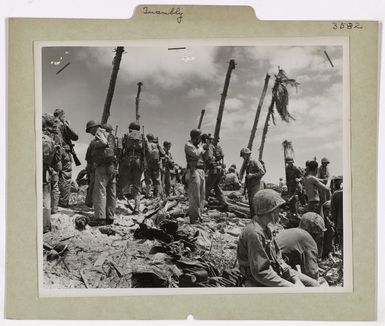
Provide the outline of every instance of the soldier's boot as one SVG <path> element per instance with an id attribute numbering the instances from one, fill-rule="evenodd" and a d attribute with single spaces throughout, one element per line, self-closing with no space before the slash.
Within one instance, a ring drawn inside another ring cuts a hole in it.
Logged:
<path id="1" fill-rule="evenodd" d="M 137 194 L 135 197 L 135 202 L 133 214 L 136 215 L 138 215 L 140 212 L 140 194 Z"/>
<path id="2" fill-rule="evenodd" d="M 151 184 L 146 184 L 145 196 L 146 198 L 150 198 L 151 196 Z"/>

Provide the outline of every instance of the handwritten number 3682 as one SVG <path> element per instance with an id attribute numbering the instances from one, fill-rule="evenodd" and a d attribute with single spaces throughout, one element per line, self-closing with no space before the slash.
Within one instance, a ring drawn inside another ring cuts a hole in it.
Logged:
<path id="1" fill-rule="evenodd" d="M 340 29 L 340 30 L 345 29 L 351 30 L 352 29 L 361 29 L 363 28 L 360 24 L 359 22 L 351 23 L 353 22 L 345 22 L 335 23 L 336 22 L 332 23 L 333 27 L 331 27 L 335 30 Z"/>

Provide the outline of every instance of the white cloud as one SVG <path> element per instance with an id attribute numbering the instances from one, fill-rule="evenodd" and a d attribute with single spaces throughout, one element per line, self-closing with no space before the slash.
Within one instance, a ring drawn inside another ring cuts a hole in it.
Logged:
<path id="1" fill-rule="evenodd" d="M 187 97 L 191 98 L 195 98 L 202 97 L 206 94 L 205 89 L 197 87 L 194 88 L 193 88 L 187 93 Z"/>
<path id="2" fill-rule="evenodd" d="M 176 87 L 181 84 L 187 79 L 190 80 L 195 77 L 204 80 L 212 80 L 216 74 L 216 66 L 214 62 L 216 47 L 196 47 L 186 50 L 190 52 L 190 56 L 194 56 L 195 60 L 191 61 L 182 60 L 187 52 L 181 51 L 171 51 L 164 47 L 149 48 L 147 47 L 126 47 L 125 52 L 122 57 L 119 74 L 120 79 L 129 81 L 129 82 L 141 80 L 146 84 L 150 81 L 163 88 Z M 111 63 L 114 56 L 113 48 L 92 48 L 90 49 L 85 49 L 81 56 L 82 58 L 86 58 L 89 65 L 102 65 L 106 67 L 112 67 Z"/>

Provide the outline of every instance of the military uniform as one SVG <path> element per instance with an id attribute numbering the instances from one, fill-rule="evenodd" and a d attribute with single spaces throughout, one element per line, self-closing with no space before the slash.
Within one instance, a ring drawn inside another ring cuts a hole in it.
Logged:
<path id="1" fill-rule="evenodd" d="M 276 241 L 282 253 L 282 256 L 287 263 L 294 269 L 299 264 L 302 273 L 318 281 L 318 272 L 319 270 L 317 261 L 318 253 L 317 244 L 308 232 L 299 228 L 290 228 L 292 229 L 281 230 L 276 236 Z"/>
<path id="2" fill-rule="evenodd" d="M 55 143 L 56 149 L 56 165 L 60 160 L 60 167 L 58 170 L 52 169 L 50 174 L 51 192 L 51 214 L 54 214 L 58 212 L 58 208 L 60 196 L 59 183 L 59 174 L 61 174 L 62 166 L 61 162 L 64 152 L 58 130 L 56 125 L 54 124 L 53 117 L 51 117 L 52 121 L 52 125 L 50 127 L 46 127 L 42 132 L 47 135 L 53 139 Z"/>
<path id="3" fill-rule="evenodd" d="M 215 193 L 216 197 L 220 203 L 222 205 L 226 207 L 228 205 L 226 199 L 220 186 L 221 179 L 223 175 L 223 172 L 221 160 L 223 159 L 223 155 L 221 147 L 217 145 L 210 143 L 208 145 L 204 155 L 205 164 L 207 172 L 206 193 L 206 200 L 208 200 L 211 190 L 213 189 Z"/>
<path id="4" fill-rule="evenodd" d="M 52 181 L 52 177 L 58 174 L 61 169 L 61 153 L 60 146 L 56 144 L 55 140 L 52 137 L 51 131 L 46 126 L 46 120 L 43 115 L 43 128 L 42 143 L 43 165 L 42 175 L 43 193 L 43 233 L 51 231 L 51 214 L 53 201 L 52 198 L 52 186 L 55 183 Z"/>
<path id="5" fill-rule="evenodd" d="M 92 142 L 92 161 L 95 167 L 95 176 L 93 192 L 94 219 L 97 221 L 106 220 L 107 223 L 113 221 L 116 207 L 116 170 L 115 147 L 115 141 L 114 136 L 103 129 L 99 127 L 96 132 L 94 140 Z"/>
<path id="6" fill-rule="evenodd" d="M 132 195 L 135 200 L 135 211 L 139 213 L 140 200 L 141 178 L 144 167 L 144 154 L 146 143 L 143 139 L 143 137 L 139 130 L 130 130 L 129 133 L 125 134 L 122 140 L 122 154 L 119 166 L 119 182 L 122 194 L 125 196 L 129 195 L 130 191 L 130 187 L 132 187 Z"/>
<path id="7" fill-rule="evenodd" d="M 148 149 L 146 152 L 147 168 L 145 172 L 147 180 L 146 185 L 146 192 L 147 196 L 150 196 L 151 184 L 153 187 L 153 196 L 156 197 L 162 195 L 161 176 L 161 159 L 164 155 L 159 145 L 153 141 L 150 140 L 148 144 Z"/>
<path id="8" fill-rule="evenodd" d="M 72 160 L 71 149 L 70 145 L 71 141 L 78 141 L 78 136 L 72 129 L 68 124 L 58 119 L 56 119 L 57 126 L 63 149 L 63 153 L 61 161 L 62 163 L 62 169 L 61 174 L 59 177 L 59 184 L 60 196 L 59 205 L 64 207 L 68 207 L 69 203 L 70 193 L 72 174 Z"/>
<path id="9" fill-rule="evenodd" d="M 262 178 L 266 173 L 264 165 L 259 161 L 254 159 L 250 159 L 247 163 L 245 168 L 246 176 L 246 185 L 249 202 L 251 218 L 255 215 L 253 204 L 253 198 L 258 191 L 264 188 L 264 183 L 262 180 Z"/>
<path id="10" fill-rule="evenodd" d="M 95 180 L 95 166 L 92 160 L 92 155 L 94 143 L 95 142 L 91 142 L 88 147 L 86 153 L 85 159 L 87 163 L 86 172 L 87 170 L 88 184 L 87 192 L 86 196 L 85 203 L 88 207 L 93 207 L 93 192 Z"/>
<path id="11" fill-rule="evenodd" d="M 285 169 L 287 182 L 286 183 L 288 191 L 288 197 L 291 198 L 290 205 L 290 209 L 291 213 L 297 213 L 296 208 L 296 195 L 298 189 L 298 194 L 301 200 L 302 198 L 302 187 L 300 183 L 296 180 L 303 177 L 303 175 L 300 169 L 294 165 L 287 165 Z M 303 200 L 301 204 L 304 204 Z"/>
<path id="12" fill-rule="evenodd" d="M 171 153 L 167 148 L 163 148 L 164 154 L 163 162 L 162 177 L 162 182 L 165 194 L 167 197 L 170 196 L 172 179 L 171 177 L 174 172 L 174 162 Z"/>
<path id="13" fill-rule="evenodd" d="M 186 178 L 188 191 L 189 203 L 189 211 L 190 223 L 196 223 L 202 221 L 202 214 L 203 206 L 205 195 L 205 174 L 204 169 L 203 148 L 196 146 L 189 140 L 185 145 L 185 152 L 187 164 Z"/>

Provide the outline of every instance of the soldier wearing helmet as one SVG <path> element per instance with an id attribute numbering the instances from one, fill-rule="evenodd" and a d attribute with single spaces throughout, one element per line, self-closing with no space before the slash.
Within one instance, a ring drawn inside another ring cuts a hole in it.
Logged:
<path id="1" fill-rule="evenodd" d="M 189 213 L 190 223 L 195 224 L 193 223 L 201 222 L 202 218 L 202 213 L 205 196 L 205 181 L 204 160 L 203 156 L 204 150 L 201 141 L 201 130 L 197 129 L 192 129 L 190 133 L 190 140 L 185 145 L 185 153 L 187 164 L 185 179 L 187 183 L 189 202 Z"/>
<path id="2" fill-rule="evenodd" d="M 167 197 L 170 196 L 171 189 L 172 187 L 172 182 L 175 180 L 172 180 L 171 175 L 174 174 L 175 176 L 174 168 L 175 170 L 174 162 L 170 151 L 171 149 L 171 142 L 167 140 L 163 142 L 163 148 L 164 156 L 162 162 L 162 182 L 163 188 Z"/>
<path id="3" fill-rule="evenodd" d="M 135 202 L 133 214 L 139 214 L 140 204 L 141 177 L 146 165 L 147 141 L 146 143 L 144 135 L 140 133 L 140 126 L 135 122 L 131 122 L 129 125 L 128 132 L 123 136 L 122 143 L 122 150 L 119 167 L 119 190 L 125 198 L 133 197 Z"/>
<path id="4" fill-rule="evenodd" d="M 278 246 L 275 240 L 273 229 L 275 224 L 279 221 L 280 208 L 285 202 L 276 191 L 269 189 L 264 189 L 256 193 L 252 202 L 255 214 L 252 218 L 252 220 L 243 230 L 239 238 L 237 250 L 237 257 L 240 271 L 245 276 L 245 286 L 250 287 L 262 286 L 271 287 L 289 287 L 318 286 L 318 282 L 303 274 L 295 271 L 288 265 L 283 260 Z"/>
<path id="5" fill-rule="evenodd" d="M 206 184 L 206 198 L 207 202 L 212 190 L 214 190 L 215 196 L 224 209 L 227 209 L 228 205 L 227 201 L 221 188 L 220 183 L 224 174 L 223 161 L 223 157 L 224 157 L 222 148 L 220 147 L 218 143 L 216 144 L 213 143 L 213 137 L 209 134 L 210 135 L 206 138 L 205 151 L 203 155 L 205 163 L 205 168 L 207 173 Z"/>
<path id="6" fill-rule="evenodd" d="M 307 212 L 301 218 L 299 227 L 295 228 L 285 229 L 279 232 L 276 236 L 276 241 L 282 253 L 284 259 L 293 269 L 298 264 L 301 268 L 301 272 L 315 280 L 318 280 L 319 269 L 317 261 L 318 261 L 318 253 L 322 246 L 322 240 L 325 229 L 326 230 L 324 222 L 321 216 L 315 213 Z"/>
<path id="7" fill-rule="evenodd" d="M 319 166 L 317 176 L 320 180 L 320 181 L 326 185 L 327 185 L 328 181 L 329 181 L 330 175 L 328 167 L 329 163 L 330 164 L 329 160 L 325 157 L 321 159 L 321 166 Z M 329 191 L 325 192 L 326 191 L 321 191 L 320 194 L 320 203 L 321 205 L 325 202 L 329 200 L 330 200 L 330 193 Z"/>
<path id="8" fill-rule="evenodd" d="M 162 195 L 161 172 L 161 165 L 164 154 L 163 150 L 159 144 L 158 137 L 153 135 L 150 132 L 147 136 L 146 158 L 147 166 L 145 170 L 146 195 L 146 197 L 151 197 L 151 186 L 153 186 L 153 196 L 157 197 Z"/>
<path id="9" fill-rule="evenodd" d="M 65 114 L 64 110 L 60 109 L 56 109 L 54 112 L 55 122 L 57 126 L 58 131 L 58 135 L 60 139 L 62 146 L 63 150 L 62 161 L 62 170 L 60 174 L 59 181 L 59 186 L 60 194 L 59 205 L 63 207 L 69 207 L 69 201 L 71 185 L 72 173 L 72 141 L 78 141 L 78 135 L 72 128 L 69 121 L 65 119 Z"/>
<path id="10" fill-rule="evenodd" d="M 245 173 L 246 171 L 245 180 L 245 188 L 246 186 L 249 202 L 251 218 L 255 214 L 253 204 L 252 205 L 253 198 L 257 192 L 264 188 L 264 183 L 262 179 L 266 172 L 265 166 L 263 162 L 255 159 L 251 157 L 251 151 L 247 148 L 243 148 L 240 153 L 240 156 L 244 159 L 245 163 Z"/>
<path id="11" fill-rule="evenodd" d="M 92 201 L 94 209 L 94 217 L 89 220 L 89 226 L 95 226 L 112 224 L 114 220 L 116 205 L 116 177 L 117 161 L 115 155 L 115 139 L 112 133 L 108 133 L 98 122 L 92 120 L 87 122 L 86 128 L 86 132 L 94 136 L 89 147 L 89 151 L 86 156 L 87 163 L 91 164 L 94 172 L 93 182 Z"/>
<path id="12" fill-rule="evenodd" d="M 294 165 L 294 160 L 292 157 L 288 157 L 285 159 L 286 165 L 285 169 L 286 179 L 286 183 L 288 191 L 289 203 L 290 210 L 292 214 L 297 214 L 296 204 L 297 200 L 296 195 L 297 193 L 302 199 L 302 186 L 301 182 L 303 179 L 303 173 L 298 167 Z"/>

